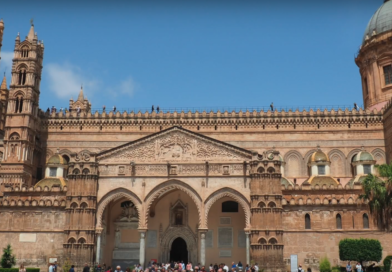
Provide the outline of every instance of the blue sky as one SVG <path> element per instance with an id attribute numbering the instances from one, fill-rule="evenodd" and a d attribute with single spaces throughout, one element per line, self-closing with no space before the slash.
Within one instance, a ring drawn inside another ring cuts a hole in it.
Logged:
<path id="1" fill-rule="evenodd" d="M 354 57 L 359 48 L 365 28 L 371 16 L 383 2 L 382 0 L 343 0 L 321 1 L 300 0 L 218 1 L 193 0 L 163 1 L 23 1 L 9 1 L 1 4 L 0 17 L 4 19 L 5 27 L 0 66 L 1 71 L 6 70 L 9 84 L 12 54 L 15 37 L 19 31 L 23 39 L 30 29 L 29 20 L 34 17 L 35 32 L 45 45 L 44 65 L 41 88 L 40 107 L 44 109 L 53 105 L 58 108 L 67 107 L 71 97 L 76 98 L 82 83 L 93 108 L 111 107 L 115 104 L 118 109 L 149 108 L 153 104 L 162 107 L 198 107 L 211 108 L 217 106 L 243 107 L 268 106 L 272 101 L 276 107 L 286 106 L 327 105 L 351 105 L 354 101 L 362 106 L 361 84 L 358 69 L 354 62 Z"/>

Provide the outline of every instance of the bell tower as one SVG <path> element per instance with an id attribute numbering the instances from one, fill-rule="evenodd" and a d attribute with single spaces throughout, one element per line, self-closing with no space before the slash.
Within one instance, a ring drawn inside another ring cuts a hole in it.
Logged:
<path id="1" fill-rule="evenodd" d="M 25 40 L 21 42 L 18 34 L 15 41 L 14 54 L 12 69 L 12 76 L 11 80 L 5 125 L 4 148 L 5 152 L 0 171 L 0 183 L 3 185 L 21 185 L 25 184 L 29 186 L 33 185 L 37 180 L 37 169 L 40 159 L 41 154 L 39 129 L 38 108 L 44 47 L 43 43 L 39 41 L 35 32 L 33 22 L 31 22 L 31 28 Z"/>

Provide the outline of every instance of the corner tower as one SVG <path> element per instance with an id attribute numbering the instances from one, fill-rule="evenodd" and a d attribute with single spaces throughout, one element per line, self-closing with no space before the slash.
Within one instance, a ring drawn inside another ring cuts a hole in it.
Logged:
<path id="1" fill-rule="evenodd" d="M 381 109 L 392 97 L 392 11 L 392 1 L 386 0 L 383 4 L 374 14 L 370 20 L 366 28 L 358 55 L 355 60 L 360 72 L 362 83 L 363 99 L 365 108 L 370 109 Z"/>
<path id="2" fill-rule="evenodd" d="M 25 184 L 29 186 L 33 185 L 40 176 L 37 170 L 40 159 L 41 149 L 40 151 L 38 108 L 40 89 L 39 89 L 41 78 L 42 66 L 44 47 L 42 42 L 38 41 L 37 35 L 34 30 L 34 25 L 31 23 L 31 28 L 25 40 L 21 42 L 19 34 L 16 38 L 15 43 L 11 82 L 5 124 L 4 146 L 5 152 L 0 173 L 0 183 L 3 185 L 20 185 Z"/>

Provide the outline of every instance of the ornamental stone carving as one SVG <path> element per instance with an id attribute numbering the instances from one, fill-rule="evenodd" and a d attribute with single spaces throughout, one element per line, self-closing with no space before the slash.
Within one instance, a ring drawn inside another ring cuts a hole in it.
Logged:
<path id="1" fill-rule="evenodd" d="M 198 161 L 242 161 L 251 159 L 251 152 L 232 146 L 228 144 L 222 143 L 216 141 L 177 127 L 173 127 L 172 129 L 117 148 L 102 153 L 97 157 L 101 164 L 106 163 L 117 163 L 142 162 L 187 161 L 191 162 Z"/>

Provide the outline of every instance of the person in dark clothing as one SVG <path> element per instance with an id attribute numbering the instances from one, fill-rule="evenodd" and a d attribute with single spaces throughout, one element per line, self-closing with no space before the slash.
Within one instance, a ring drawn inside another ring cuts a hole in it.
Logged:
<path id="1" fill-rule="evenodd" d="M 74 267 L 74 265 L 71 265 L 71 267 L 69 271 L 70 272 L 75 272 Z"/>
<path id="2" fill-rule="evenodd" d="M 160 109 L 158 105 L 157 108 L 157 113 L 159 113 Z"/>
<path id="3" fill-rule="evenodd" d="M 151 113 L 154 112 L 154 105 L 152 105 Z"/>
<path id="4" fill-rule="evenodd" d="M 83 269 L 83 272 L 90 272 L 90 268 L 86 262 L 85 265 Z"/>

